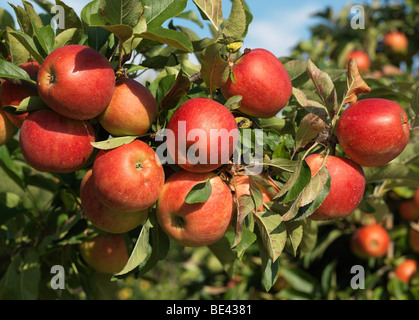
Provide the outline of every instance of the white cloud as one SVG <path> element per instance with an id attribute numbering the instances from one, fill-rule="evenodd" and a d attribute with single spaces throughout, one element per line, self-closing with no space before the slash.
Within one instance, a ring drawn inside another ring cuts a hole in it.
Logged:
<path id="1" fill-rule="evenodd" d="M 309 24 L 311 15 L 319 10 L 321 8 L 314 6 L 297 7 L 272 13 L 266 16 L 256 16 L 249 27 L 248 33 L 244 41 L 244 47 L 247 47 L 251 49 L 258 48 L 263 48 L 268 50 L 277 56 L 288 56 L 290 53 L 292 48 L 308 34 L 307 31 Z"/>

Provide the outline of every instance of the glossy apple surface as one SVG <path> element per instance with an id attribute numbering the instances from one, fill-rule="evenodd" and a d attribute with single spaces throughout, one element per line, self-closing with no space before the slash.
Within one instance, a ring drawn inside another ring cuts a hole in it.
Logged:
<path id="1" fill-rule="evenodd" d="M 112 97 L 115 85 L 115 75 L 111 65 L 107 58 L 97 51 L 92 48 L 82 45 L 67 45 L 54 50 L 45 59 L 42 63 L 37 77 L 38 89 L 39 94 L 44 102 L 52 109 L 56 112 L 69 118 L 80 120 L 86 120 L 91 119 L 99 115 L 108 105 Z"/>
<path id="2" fill-rule="evenodd" d="M 228 164 L 233 152 L 238 139 L 238 129 L 236 121 L 231 112 L 223 105 L 211 99 L 205 98 L 192 98 L 183 103 L 173 114 L 169 121 L 167 128 L 167 149 L 171 156 L 178 165 L 184 169 L 193 172 L 209 172 L 218 168 L 224 164 Z"/>
<path id="3" fill-rule="evenodd" d="M 84 121 L 76 120 L 64 117 L 52 111 L 46 110 L 37 110 L 30 113 L 24 121 L 20 130 L 19 137 L 20 148 L 25 159 L 32 167 L 39 171 L 68 173 L 82 168 L 89 159 L 92 154 L 94 149 L 91 143 L 95 141 L 94 129 L 90 123 Z"/>
<path id="4" fill-rule="evenodd" d="M 231 221 L 233 210 L 233 199 L 231 191 L 221 178 L 213 173 L 194 173 L 184 170 L 180 170 L 169 177 L 166 182 L 158 202 L 157 211 L 157 215 L 159 223 L 163 230 L 175 241 L 184 246 L 191 247 L 206 246 L 214 243 L 223 237 Z M 211 194 L 205 202 L 190 204 L 185 202 L 185 198 L 193 187 L 197 184 L 205 181 L 209 179 L 212 190 Z"/>
<path id="5" fill-rule="evenodd" d="M 350 215 L 357 207 L 362 199 L 365 189 L 366 182 L 363 170 L 359 165 L 347 158 L 328 155 L 324 165 L 325 165 L 331 177 L 331 186 L 328 195 L 320 206 L 309 218 L 313 220 L 325 220 L 335 218 L 344 218 Z M 305 160 L 311 169 L 312 177 L 320 169 L 324 161 L 324 156 L 319 154 L 310 154 Z"/>
<path id="6" fill-rule="evenodd" d="M 94 226 L 106 232 L 118 234 L 128 232 L 139 226 L 143 222 L 145 221 L 148 215 L 148 209 L 136 212 L 122 212 L 110 208 L 103 204 L 98 197 L 94 183 L 91 177 L 92 173 L 92 169 L 89 169 L 84 175 L 81 182 L 80 191 L 81 206 L 86 217 Z"/>
<path id="7" fill-rule="evenodd" d="M 95 159 L 92 167 L 93 171 L 92 177 L 97 191 L 98 198 L 107 206 L 118 211 L 125 212 L 135 212 L 144 210 L 152 206 L 158 199 L 164 183 L 165 176 L 163 168 L 158 157 L 152 148 L 144 142 L 139 140 L 134 140 L 133 142 L 108 150 L 100 150 Z"/>
<path id="8" fill-rule="evenodd" d="M 105 111 L 100 114 L 99 120 L 104 129 L 108 131 L 113 136 L 125 136 L 130 135 L 137 136 L 145 134 L 150 128 L 157 116 L 158 112 L 158 108 L 157 101 L 148 89 L 140 83 L 130 78 L 125 78 L 121 80 L 118 80 L 111 100 Z"/>
<path id="9" fill-rule="evenodd" d="M 221 88 L 221 92 L 226 99 L 236 95 L 241 95 L 242 97 L 238 110 L 250 116 L 262 118 L 269 118 L 275 116 L 288 102 L 292 93 L 292 86 L 290 78 L 285 68 L 277 57 L 266 49 L 252 49 L 237 60 L 231 70 L 234 75 L 234 82 L 230 77 L 227 81 Z"/>
<path id="10" fill-rule="evenodd" d="M 404 109 L 397 103 L 389 100 L 376 98 L 372 98 L 359 101 L 347 107 L 339 117 L 336 128 L 336 133 L 339 143 L 346 154 L 355 162 L 363 166 L 370 167 L 384 165 L 397 157 L 404 149 L 409 141 L 410 131 L 407 115 Z"/>

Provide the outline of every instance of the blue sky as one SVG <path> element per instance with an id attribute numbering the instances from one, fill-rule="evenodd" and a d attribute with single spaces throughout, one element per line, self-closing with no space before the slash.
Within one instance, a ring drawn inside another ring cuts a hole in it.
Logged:
<path id="1" fill-rule="evenodd" d="M 346 4 L 352 2 L 341 0 L 296 0 L 292 1 L 282 0 L 246 0 L 247 3 L 253 15 L 253 20 L 250 26 L 244 45 L 249 48 L 253 48 L 262 47 L 269 50 L 278 56 L 285 56 L 289 54 L 293 46 L 301 40 L 308 39 L 310 36 L 309 27 L 317 21 L 310 17 L 313 13 L 324 10 L 328 6 L 332 8 L 337 14 Z M 82 8 L 90 1 L 86 0 L 63 0 L 67 5 L 75 9 L 76 13 L 80 13 Z M 10 0 L 0 0 L 0 6 L 12 13 L 14 12 L 7 2 L 17 5 L 22 5 L 22 1 Z M 223 0 L 223 16 L 227 19 L 232 3 L 228 0 Z M 194 24 L 195 31 L 204 37 L 209 35 L 208 28 L 201 29 Z M 197 10 L 192 0 L 188 1 L 188 9 Z M 371 3 L 371 0 L 357 1 L 353 4 Z"/>

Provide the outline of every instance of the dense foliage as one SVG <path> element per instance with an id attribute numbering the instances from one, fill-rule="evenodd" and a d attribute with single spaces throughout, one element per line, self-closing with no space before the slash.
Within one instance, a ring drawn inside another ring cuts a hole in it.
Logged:
<path id="1" fill-rule="evenodd" d="M 154 150 L 160 146 L 158 135 L 180 104 L 194 97 L 208 97 L 226 106 L 234 114 L 240 130 L 251 129 L 253 136 L 242 135 L 241 145 L 256 155 L 258 130 L 263 129 L 263 171 L 274 180 L 281 190 L 276 200 L 266 203 L 264 210 L 255 212 L 262 200 L 260 189 L 253 183 L 252 193 L 235 212 L 236 224 L 215 244 L 196 248 L 184 247 L 169 239 L 157 222 L 154 206 L 150 208 L 147 221 L 124 235 L 131 256 L 123 270 L 114 275 L 99 274 L 86 264 L 79 252 L 79 245 L 84 239 L 104 232 L 91 224 L 84 214 L 80 198 L 80 182 L 92 163 L 71 173 L 36 172 L 25 160 L 20 149 L 18 129 L 8 142 L 0 147 L 0 299 L 339 299 L 419 299 L 419 276 L 405 283 L 394 275 L 395 268 L 406 258 L 418 259 L 419 252 L 414 251 L 409 243 L 409 229 L 419 230 L 418 220 L 408 221 L 400 215 L 399 203 L 412 199 L 419 184 L 419 137 L 416 131 L 419 102 L 418 74 L 414 67 L 419 49 L 419 5 L 412 0 L 400 5 L 388 3 L 365 6 L 366 25 L 364 30 L 351 28 L 350 5 L 336 15 L 329 9 L 317 14 L 325 21 L 312 28 L 312 40 L 299 43 L 289 57 L 278 57 L 288 72 L 293 88 L 291 98 L 278 116 L 264 119 L 252 117 L 237 111 L 241 97 L 224 98 L 219 88 L 231 77 L 230 63 L 245 53 L 245 37 L 254 16 L 244 0 L 233 0 L 231 11 L 225 19 L 221 10 L 221 0 L 193 0 L 201 15 L 186 10 L 187 0 L 128 0 L 96 0 L 89 2 L 78 16 L 69 4 L 56 0 L 55 4 L 65 8 L 65 29 L 52 29 L 53 4 L 45 0 L 34 0 L 45 12 L 37 14 L 29 0 L 0 10 L 0 78 L 37 84 L 17 66 L 31 59 L 41 62 L 55 49 L 69 44 L 83 44 L 97 50 L 109 59 L 117 77 L 128 76 L 137 80 L 146 70 L 154 70 L 156 76 L 143 82 L 156 99 L 159 107 L 158 117 L 148 132 L 141 136 L 111 137 L 95 119 L 91 120 L 97 138 L 94 144 L 96 151 L 115 148 L 137 139 L 147 142 Z M 339 116 L 347 105 L 369 98 L 382 98 L 398 102 L 407 113 L 410 125 L 410 141 L 402 153 L 390 163 L 376 167 L 364 167 L 367 186 L 359 207 L 348 218 L 316 221 L 307 218 L 318 208 L 329 192 L 331 179 L 327 172 L 312 179 L 304 158 L 312 152 L 346 156 L 333 133 Z M 355 230 L 374 221 L 380 223 L 389 233 L 392 244 L 384 257 L 361 259 L 350 250 L 350 239 Z M 384 49 L 382 42 L 383 36 L 395 28 L 408 35 L 409 47 L 406 53 L 394 54 Z M 345 67 L 346 55 L 355 48 L 368 52 L 371 62 L 371 71 L 361 74 L 355 64 Z M 25 99 L 18 107 L 3 106 L 5 113 L 23 113 L 45 107 L 39 97 Z M 213 37 L 201 39 L 192 29 L 182 26 L 182 19 L 188 19 L 199 28 L 208 23 Z M 55 265 L 64 266 L 65 289 L 52 289 Z M 365 288 L 351 287 L 355 265 L 362 266 L 365 273 Z M 226 181 L 243 167 L 231 163 L 216 171 Z M 165 164 L 167 176 L 179 169 L 177 165 Z M 201 187 L 195 196 L 205 198 L 207 190 Z M 16 26 L 9 11 L 18 17 Z"/>

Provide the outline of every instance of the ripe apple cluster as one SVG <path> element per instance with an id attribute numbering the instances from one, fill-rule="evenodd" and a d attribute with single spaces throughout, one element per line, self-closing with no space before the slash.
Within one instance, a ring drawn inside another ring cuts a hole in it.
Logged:
<path id="1" fill-rule="evenodd" d="M 149 90 L 135 80 L 123 77 L 116 79 L 114 69 L 106 57 L 92 48 L 82 45 L 67 45 L 52 51 L 40 65 L 34 60 L 19 66 L 37 81 L 36 87 L 13 83 L 4 79 L 1 85 L 1 106 L 19 106 L 23 99 L 32 96 L 39 96 L 47 107 L 43 106 L 35 110 L 16 115 L 1 111 L 0 118 L 1 144 L 6 143 L 17 129 L 19 129 L 19 142 L 22 154 L 29 165 L 41 172 L 68 173 L 81 169 L 87 169 L 81 182 L 80 191 L 81 204 L 86 218 L 98 229 L 106 233 L 88 240 L 79 247 L 85 261 L 97 270 L 105 272 L 102 267 L 106 264 L 111 266 L 113 262 L 100 263 L 96 255 L 103 253 L 102 258 L 106 260 L 112 259 L 121 260 L 117 265 L 122 267 L 128 258 L 121 234 L 129 231 L 140 225 L 147 217 L 149 208 L 155 204 L 163 187 L 165 177 L 163 167 L 153 149 L 143 141 L 135 140 L 131 143 L 114 149 L 96 151 L 92 144 L 96 139 L 95 124 L 99 123 L 111 136 L 141 135 L 147 132 L 156 118 L 158 109 L 157 102 Z M 120 249 L 124 247 L 126 259 L 119 259 Z M 107 258 L 105 256 L 108 251 L 119 252 Z M 112 273 L 119 271 L 112 267 Z"/>
<path id="2" fill-rule="evenodd" d="M 227 164 L 234 151 L 238 137 L 238 128 L 235 118 L 231 112 L 221 104 L 209 98 L 192 98 L 178 107 L 171 117 L 167 127 L 174 134 L 168 137 L 168 152 L 181 169 L 168 178 L 160 196 L 157 207 L 157 217 L 161 226 L 171 238 L 183 245 L 192 247 L 212 244 L 219 240 L 226 232 L 231 222 L 235 205 L 230 187 L 215 172 L 222 164 Z M 293 90 L 289 76 L 281 62 L 270 52 L 264 49 L 255 49 L 246 51 L 234 64 L 231 70 L 234 75 L 234 82 L 230 77 L 220 89 L 225 99 L 238 95 L 243 96 L 238 110 L 246 115 L 261 118 L 274 117 L 287 103 Z M 198 184 L 208 181 L 211 186 L 211 194 L 205 202 L 187 203 L 185 199 L 191 189 Z M 236 178 L 237 195 L 250 194 L 249 177 L 241 176 Z M 191 140 L 185 139 L 196 130 L 196 138 Z M 196 149 L 203 153 L 196 157 L 189 157 L 195 153 Z M 265 194 L 264 200 L 272 199 L 272 195 Z M 186 125 L 186 131 L 182 135 L 181 125 Z M 184 145 L 184 149 L 178 147 Z M 215 130 L 218 134 L 214 135 Z"/>

